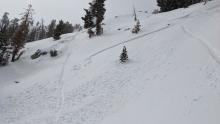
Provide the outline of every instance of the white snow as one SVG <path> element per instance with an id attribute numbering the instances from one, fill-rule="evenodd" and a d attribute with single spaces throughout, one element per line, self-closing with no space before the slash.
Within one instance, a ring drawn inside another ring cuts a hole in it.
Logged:
<path id="1" fill-rule="evenodd" d="M 169 12 L 153 15 L 139 12 L 138 17 L 141 23 L 142 31 L 137 35 L 130 33 L 134 23 L 132 15 L 120 15 L 116 18 L 114 17 L 105 21 L 104 31 L 104 35 L 102 36 L 89 39 L 85 31 L 76 33 L 63 35 L 61 40 L 55 41 L 51 38 L 27 44 L 25 53 L 21 60 L 8 66 L 0 68 L 0 124 L 149 124 L 220 124 L 220 59 L 220 24 L 220 0 L 214 0 L 209 2 L 205 5 L 201 4 L 197 4 L 185 9 L 180 9 Z M 58 49 L 58 57 L 52 58 L 48 55 L 39 58 L 31 61 L 30 56 L 38 49 L 48 51 L 52 49 Z M 129 59 L 128 63 L 122 64 L 119 61 L 119 57 L 124 45 L 127 47 Z"/>

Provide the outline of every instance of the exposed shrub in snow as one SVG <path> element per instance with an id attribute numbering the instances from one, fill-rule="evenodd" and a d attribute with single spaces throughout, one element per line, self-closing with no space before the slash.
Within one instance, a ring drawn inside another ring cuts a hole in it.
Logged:
<path id="1" fill-rule="evenodd" d="M 89 34 L 89 38 L 93 38 L 91 37 L 95 36 L 95 33 L 90 27 L 87 32 Z"/>
<path id="2" fill-rule="evenodd" d="M 122 52 L 120 56 L 120 61 L 121 63 L 125 63 L 128 59 L 127 50 L 125 46 L 124 45 Z"/>
<path id="3" fill-rule="evenodd" d="M 57 50 L 50 50 L 50 56 L 52 57 L 56 57 L 58 54 Z"/>
<path id="4" fill-rule="evenodd" d="M 41 50 L 39 48 L 32 56 L 31 54 L 31 59 L 34 59 L 32 60 L 39 58 L 42 54 Z"/>
<path id="5" fill-rule="evenodd" d="M 156 9 L 154 10 L 153 10 L 152 14 L 157 14 L 161 12 L 157 9 Z"/>
<path id="6" fill-rule="evenodd" d="M 5 51 L 0 50 L 0 66 L 4 66 L 8 64 L 9 62 L 10 56 L 10 52 L 8 52 L 5 48 Z"/>
<path id="7" fill-rule="evenodd" d="M 135 25 L 133 29 L 132 28 L 132 33 L 133 33 L 137 34 L 140 30 L 141 24 L 140 26 L 140 22 L 141 21 L 137 20 Z"/>
<path id="8" fill-rule="evenodd" d="M 41 53 L 43 56 L 48 54 L 48 52 L 46 51 L 42 51 Z"/>

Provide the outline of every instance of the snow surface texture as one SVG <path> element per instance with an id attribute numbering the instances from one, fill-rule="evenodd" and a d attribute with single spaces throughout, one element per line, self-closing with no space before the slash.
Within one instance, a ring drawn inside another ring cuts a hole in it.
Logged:
<path id="1" fill-rule="evenodd" d="M 194 5 L 186 9 L 180 9 L 165 13 L 154 15 L 139 12 L 138 14 L 142 27 L 142 31 L 136 35 L 132 34 L 128 28 L 132 28 L 134 23 L 132 15 L 126 15 L 106 20 L 105 33 L 103 36 L 89 39 L 85 31 L 73 34 L 63 35 L 61 40 L 55 41 L 48 39 L 27 44 L 26 48 L 26 52 L 19 62 L 10 65 L 6 67 L 0 68 L 0 124 L 149 124 L 220 124 L 220 70 L 220 24 L 220 0 L 208 2 L 205 6 L 201 4 Z M 47 55 L 35 60 L 30 60 L 30 55 L 34 53 L 38 49 L 47 50 L 58 49 L 58 57 L 52 58 Z M 125 64 L 119 63 L 119 56 L 124 45 L 126 45 L 128 51 L 129 61 Z"/>

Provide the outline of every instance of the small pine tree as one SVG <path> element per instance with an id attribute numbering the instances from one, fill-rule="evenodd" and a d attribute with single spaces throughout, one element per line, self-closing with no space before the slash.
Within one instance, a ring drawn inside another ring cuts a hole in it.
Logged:
<path id="1" fill-rule="evenodd" d="M 139 33 L 141 25 L 140 26 L 140 21 L 138 20 L 137 19 L 136 24 L 132 30 L 132 33 L 136 33 L 135 34 Z"/>
<path id="2" fill-rule="evenodd" d="M 127 50 L 125 46 L 124 45 L 122 52 L 120 56 L 120 62 L 122 63 L 126 63 L 124 62 L 128 61 L 128 59 Z"/>
<path id="3" fill-rule="evenodd" d="M 63 34 L 64 26 L 64 22 L 61 20 L 60 19 L 58 26 L 57 24 L 56 28 L 54 32 L 54 37 L 53 35 L 54 40 L 59 40 L 61 35 Z"/>

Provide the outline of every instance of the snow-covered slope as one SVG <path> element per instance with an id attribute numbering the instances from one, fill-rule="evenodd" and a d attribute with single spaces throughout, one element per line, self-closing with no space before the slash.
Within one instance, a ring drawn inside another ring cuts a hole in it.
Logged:
<path id="1" fill-rule="evenodd" d="M 144 13 L 138 13 L 138 17 L 142 25 L 142 31 L 136 35 L 132 34 L 128 29 L 133 27 L 133 19 L 131 15 L 122 15 L 105 21 L 105 35 L 89 39 L 85 31 L 64 35 L 61 40 L 55 41 L 48 39 L 27 44 L 26 48 L 26 52 L 19 62 L 10 65 L 6 67 L 0 68 L 0 124 L 124 124 L 177 124 L 219 124 L 220 106 L 220 34 L 220 0 L 210 1 L 206 6 L 200 4 L 194 5 L 186 9 L 181 9 L 170 12 L 155 15 L 151 15 Z M 30 56 L 38 49 L 46 50 L 55 49 L 59 50 L 59 56 L 55 58 L 51 58 L 47 55 L 35 60 L 30 60 Z M 128 48 L 129 62 L 124 64 L 119 63 L 119 56 L 124 45 Z"/>

